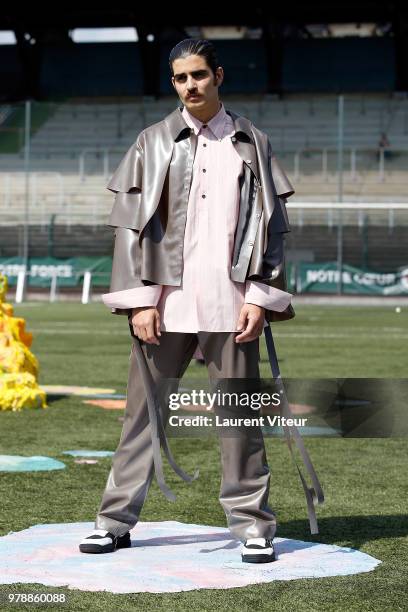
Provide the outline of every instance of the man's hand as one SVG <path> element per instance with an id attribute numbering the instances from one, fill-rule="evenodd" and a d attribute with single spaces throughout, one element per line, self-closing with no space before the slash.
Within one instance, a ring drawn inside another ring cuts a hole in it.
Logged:
<path id="1" fill-rule="evenodd" d="M 248 342 L 253 340 L 260 336 L 263 330 L 265 308 L 256 305 L 244 303 L 241 309 L 237 325 L 237 330 L 243 332 L 235 337 L 235 343 Z"/>
<path id="2" fill-rule="evenodd" d="M 133 330 L 137 337 L 147 343 L 160 345 L 158 338 L 161 334 L 160 329 L 160 316 L 158 310 L 154 306 L 150 307 L 143 307 L 133 308 L 131 322 L 132 322 Z"/>

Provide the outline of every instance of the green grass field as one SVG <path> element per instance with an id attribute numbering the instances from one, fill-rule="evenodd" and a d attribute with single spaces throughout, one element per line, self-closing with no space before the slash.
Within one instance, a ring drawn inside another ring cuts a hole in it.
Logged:
<path id="1" fill-rule="evenodd" d="M 303 491 L 283 439 L 266 437 L 266 444 L 272 475 L 270 503 L 278 515 L 278 536 L 355 547 L 381 560 L 382 564 L 370 573 L 342 577 L 273 582 L 239 589 L 193 591 L 175 594 L 145 594 L 117 595 L 22 584 L 0 586 L 0 592 L 66 592 L 69 610 L 225 610 L 313 610 L 397 611 L 407 609 L 408 584 L 407 505 L 407 438 L 378 439 L 306 438 L 305 442 L 321 479 L 326 498 L 325 504 L 317 509 L 320 534 L 310 536 Z M 1 425 L 0 454 L 46 455 L 65 461 L 67 468 L 61 471 L 0 474 L 0 536 L 40 523 L 93 521 L 110 467 L 111 458 L 100 459 L 97 464 L 76 464 L 73 457 L 61 454 L 63 450 L 78 448 L 115 450 L 121 432 L 120 411 L 93 407 L 72 396 L 53 402 L 44 410 L 0 413 Z M 408 315 L 405 309 L 398 315 L 392 307 L 354 307 L 298 306 L 296 319 L 272 325 L 283 377 L 372 377 L 404 378 L 408 361 Z M 27 330 L 34 333 L 33 350 L 40 361 L 40 382 L 44 384 L 64 384 L 109 387 L 125 393 L 130 343 L 126 318 L 112 315 L 103 305 L 49 304 L 32 303 L 15 308 L 15 315 L 25 317 Z M 178 498 L 174 504 L 165 500 L 154 481 L 140 520 L 169 520 L 225 526 L 225 517 L 218 501 L 220 478 L 218 443 L 213 437 L 170 439 L 176 461 L 191 473 L 196 466 L 200 466 L 200 478 L 192 485 L 187 485 L 166 468 L 166 479 Z M 262 339 L 262 375 L 270 376 L 266 350 Z M 201 368 L 193 363 L 189 369 L 192 376 L 203 374 Z"/>

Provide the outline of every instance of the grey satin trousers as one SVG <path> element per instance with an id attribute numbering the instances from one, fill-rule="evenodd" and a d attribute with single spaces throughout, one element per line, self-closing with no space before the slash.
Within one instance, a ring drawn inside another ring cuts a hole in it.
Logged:
<path id="1" fill-rule="evenodd" d="M 129 372 L 125 416 L 120 440 L 112 460 L 112 465 L 95 522 L 95 529 L 106 529 L 119 537 L 134 527 L 138 521 L 154 472 L 152 445 L 147 403 L 143 382 L 135 357 L 135 351 L 132 345 Z M 219 434 L 221 455 L 222 473 L 219 501 L 225 513 L 228 526 L 232 535 L 243 542 L 248 538 L 263 537 L 273 539 L 276 529 L 276 516 L 268 506 L 270 476 L 261 428 L 257 426 L 246 427 L 235 427 L 233 435 Z M 162 332 L 159 345 L 140 342 L 154 382 L 158 383 L 165 378 L 181 379 L 199 343 L 206 364 L 210 381 L 235 378 L 259 380 L 259 338 L 249 342 L 238 344 L 233 340 L 237 334 L 233 332 L 204 332 L 192 333 Z M 244 417 L 258 416 L 260 411 L 244 406 L 216 406 L 215 413 L 221 416 Z M 167 423 L 169 412 L 168 404 L 162 403 L 163 424 Z"/>

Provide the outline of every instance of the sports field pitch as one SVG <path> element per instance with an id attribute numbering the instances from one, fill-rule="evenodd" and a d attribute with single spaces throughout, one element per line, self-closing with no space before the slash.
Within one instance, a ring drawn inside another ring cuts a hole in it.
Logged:
<path id="1" fill-rule="evenodd" d="M 278 517 L 278 536 L 352 547 L 372 555 L 383 562 L 372 572 L 340 577 L 283 581 L 225 590 L 203 590 L 172 594 L 140 594 L 118 595 L 23 584 L 0 586 L 0 592 L 66 592 L 69 601 L 66 610 L 236 610 L 302 610 L 394 611 L 407 609 L 408 594 L 407 487 L 408 458 L 406 438 L 378 439 L 304 438 L 324 488 L 326 500 L 317 510 L 320 534 L 310 536 L 303 491 L 288 450 L 282 439 L 266 437 L 269 464 L 272 472 L 270 502 Z M 110 467 L 111 458 L 102 458 L 95 464 L 77 464 L 72 457 L 60 454 L 67 449 L 86 448 L 115 451 L 123 424 L 118 419 L 122 412 L 83 404 L 82 398 L 70 396 L 50 403 L 48 409 L 0 413 L 0 454 L 45 455 L 64 461 L 67 469 L 45 472 L 1 473 L 0 536 L 40 523 L 93 522 Z M 282 377 L 299 378 L 406 378 L 408 359 L 408 308 L 397 314 L 394 307 L 341 307 L 298 305 L 294 320 L 272 324 Z M 16 307 L 14 315 L 26 318 L 26 329 L 34 334 L 33 351 L 40 361 L 40 383 L 108 387 L 124 394 L 126 387 L 130 340 L 126 317 L 112 315 L 103 305 L 57 304 L 53 305 L 34 302 Z M 200 478 L 188 486 L 166 467 L 166 480 L 178 497 L 175 503 L 168 502 L 153 482 L 140 520 L 177 520 L 181 522 L 225 526 L 225 517 L 218 500 L 220 477 L 218 444 L 215 438 L 172 438 L 170 442 L 176 461 L 189 473 L 200 466 Z M 261 373 L 267 378 L 270 374 L 265 345 L 262 338 Z M 202 374 L 202 367 L 192 362 L 189 370 L 192 376 Z"/>

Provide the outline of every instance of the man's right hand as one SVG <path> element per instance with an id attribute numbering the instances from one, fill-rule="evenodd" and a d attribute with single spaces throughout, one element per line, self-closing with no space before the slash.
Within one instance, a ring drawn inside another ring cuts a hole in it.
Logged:
<path id="1" fill-rule="evenodd" d="M 153 306 L 151 307 L 143 307 L 133 308 L 131 320 L 134 332 L 137 337 L 147 343 L 160 345 L 158 338 L 161 334 L 160 329 L 160 316 L 158 310 Z"/>

